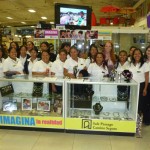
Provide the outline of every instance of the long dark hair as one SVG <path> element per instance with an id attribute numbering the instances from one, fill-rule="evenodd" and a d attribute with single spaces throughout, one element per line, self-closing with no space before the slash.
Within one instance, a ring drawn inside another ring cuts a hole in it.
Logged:
<path id="1" fill-rule="evenodd" d="M 148 59 L 146 53 L 147 51 L 150 47 L 150 45 L 146 47 L 144 54 L 144 60 L 146 61 Z"/>
<path id="2" fill-rule="evenodd" d="M 141 55 L 140 61 L 141 65 L 140 63 L 140 69 L 142 67 L 145 61 L 144 62 L 144 57 L 142 51 L 138 48 L 137 48 L 133 51 L 132 60 L 131 58 L 131 63 L 135 64 L 135 62 L 134 55 L 136 51 L 139 51 Z"/>
<path id="3" fill-rule="evenodd" d="M 92 58 L 91 53 L 91 49 L 94 47 L 97 51 L 98 53 L 98 49 L 96 45 L 95 44 L 91 44 L 89 50 L 88 56 L 90 59 L 91 61 Z"/>

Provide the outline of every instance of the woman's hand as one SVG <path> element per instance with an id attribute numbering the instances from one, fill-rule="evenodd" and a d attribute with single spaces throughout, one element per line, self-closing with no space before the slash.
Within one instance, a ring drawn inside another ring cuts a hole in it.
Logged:
<path id="1" fill-rule="evenodd" d="M 146 96 L 147 94 L 147 90 L 145 88 L 143 91 L 143 96 Z"/>

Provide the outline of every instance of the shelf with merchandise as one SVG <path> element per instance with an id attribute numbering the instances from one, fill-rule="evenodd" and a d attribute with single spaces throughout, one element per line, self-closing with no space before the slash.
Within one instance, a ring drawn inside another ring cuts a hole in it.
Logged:
<path id="1" fill-rule="evenodd" d="M 33 77 L 25 76 L 25 78 L 18 78 L 14 77 L 11 79 L 4 78 L 0 78 L 0 82 L 2 83 L 0 87 L 0 89 L 4 89 L 1 91 L 0 102 L 0 126 L 11 126 L 26 127 L 47 128 L 64 129 L 64 81 L 62 78 L 53 80 L 48 80 L 48 76 L 45 80 L 45 77 Z M 55 84 L 62 86 L 62 92 L 60 93 L 53 93 L 50 87 L 52 83 Z M 9 89 L 11 86 L 13 90 L 9 91 Z M 38 88 L 36 87 L 38 84 Z"/>
<path id="2" fill-rule="evenodd" d="M 111 124 L 113 127 L 110 132 L 121 133 L 119 132 L 128 133 L 135 133 L 136 131 L 137 108 L 138 98 L 139 84 L 132 80 L 129 84 L 123 80 L 116 80 L 112 82 L 108 80 L 96 80 L 91 78 L 88 80 L 84 80 L 81 82 L 77 82 L 70 80 L 65 81 L 65 86 L 67 90 L 65 93 L 66 98 L 65 105 L 65 118 L 66 130 L 74 130 L 85 131 L 98 131 L 109 132 L 108 129 L 107 124 Z M 86 90 L 88 87 L 88 93 Z M 126 89 L 128 90 L 126 93 Z"/>

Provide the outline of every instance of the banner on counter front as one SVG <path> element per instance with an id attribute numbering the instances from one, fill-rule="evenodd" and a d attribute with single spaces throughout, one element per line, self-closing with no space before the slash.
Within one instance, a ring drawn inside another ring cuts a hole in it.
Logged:
<path id="1" fill-rule="evenodd" d="M 98 131 L 115 132 L 120 132 L 135 133 L 136 131 L 136 122 L 134 121 L 130 121 L 126 120 L 128 121 L 118 120 L 103 120 L 89 119 L 73 118 L 66 118 L 65 121 L 65 129 L 72 130 L 79 130 Z"/>
<path id="2" fill-rule="evenodd" d="M 45 30 L 45 38 L 54 39 L 58 39 L 58 30 Z"/>
<path id="3" fill-rule="evenodd" d="M 48 128 L 53 128 L 64 129 L 64 118 L 60 117 L 53 117 L 37 116 L 21 116 L 5 115 L 0 115 L 0 126 L 14 126 L 27 127 L 31 127 Z"/>

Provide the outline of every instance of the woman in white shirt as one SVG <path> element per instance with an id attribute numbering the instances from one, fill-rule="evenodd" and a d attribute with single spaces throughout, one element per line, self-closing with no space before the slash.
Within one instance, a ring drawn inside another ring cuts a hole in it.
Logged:
<path id="1" fill-rule="evenodd" d="M 23 72 L 23 67 L 20 60 L 17 58 L 17 52 L 15 48 L 10 48 L 8 51 L 9 54 L 8 58 L 4 61 L 3 66 L 3 72 L 7 75 L 18 74 L 22 74 Z"/>
<path id="2" fill-rule="evenodd" d="M 19 58 L 23 66 L 24 66 L 24 65 L 28 58 L 29 60 L 30 56 L 30 55 L 27 54 L 27 50 L 26 46 L 22 45 L 24 46 L 21 46 L 19 50 L 20 54 L 19 53 Z"/>
<path id="3" fill-rule="evenodd" d="M 59 59 L 58 59 L 55 61 L 54 62 L 52 65 L 51 72 L 51 74 L 57 77 L 63 77 L 64 76 L 63 71 L 64 73 L 64 67 L 63 69 L 64 65 L 65 62 L 67 57 L 67 53 L 66 50 L 63 49 L 59 51 Z M 60 93 L 61 95 L 62 91 L 62 85 L 60 84 L 52 84 L 52 91 L 55 92 Z"/>
<path id="4" fill-rule="evenodd" d="M 24 65 L 24 73 L 27 74 L 31 75 L 32 74 L 32 70 L 33 66 L 38 60 L 37 58 L 38 52 L 36 49 L 32 49 L 30 52 L 31 57 L 28 59 L 27 60 Z"/>
<path id="5" fill-rule="evenodd" d="M 78 73 L 82 70 L 86 70 L 86 66 L 85 61 L 84 59 L 78 57 L 78 51 L 76 47 L 74 46 L 73 45 L 70 49 L 70 55 L 71 57 L 65 61 L 64 68 L 64 76 L 66 76 L 70 78 L 75 78 L 80 74 Z"/>
<path id="6" fill-rule="evenodd" d="M 98 51 L 98 49 L 96 45 L 95 44 L 91 44 L 90 47 L 88 57 L 86 60 L 86 67 L 88 68 L 90 64 L 90 63 L 94 63 L 95 61 L 95 57 Z"/>
<path id="7" fill-rule="evenodd" d="M 64 76 L 71 78 L 77 78 L 79 76 L 83 76 L 83 77 L 88 74 L 87 71 L 85 61 L 85 59 L 79 58 L 78 55 L 78 51 L 76 47 L 74 46 L 73 45 L 70 49 L 70 55 L 71 57 L 65 61 L 64 68 Z M 86 87 L 81 84 L 72 84 L 71 88 L 71 92 L 75 91 L 73 92 L 75 93 L 71 93 L 79 96 L 81 96 L 84 92 L 85 88 Z"/>
<path id="8" fill-rule="evenodd" d="M 147 97 L 145 102 L 145 106 L 144 113 L 145 114 L 143 120 L 143 121 L 146 125 L 150 125 L 150 46 L 148 46 L 146 47 L 145 56 L 146 62 L 148 63 L 149 67 L 149 83 L 147 93 Z"/>
<path id="9" fill-rule="evenodd" d="M 108 74 L 108 70 L 106 65 L 105 64 L 105 57 L 103 53 L 98 52 L 95 57 L 95 63 L 91 63 L 88 68 L 88 73 L 89 73 L 91 77 L 98 79 L 102 79 L 104 76 Z"/>
<path id="10" fill-rule="evenodd" d="M 0 77 L 3 77 L 4 76 L 3 71 L 3 64 L 5 59 L 3 58 L 4 54 L 4 51 L 2 47 L 0 45 Z"/>
<path id="11" fill-rule="evenodd" d="M 118 76 L 118 80 L 122 78 L 120 77 L 124 77 L 120 74 L 125 70 L 128 70 L 129 68 L 129 62 L 127 61 L 128 57 L 127 52 L 125 50 L 121 50 L 120 52 L 119 50 L 118 61 L 116 64 L 116 68 Z M 129 100 L 130 87 L 128 86 L 122 86 L 118 85 L 117 88 L 117 100 L 120 101 L 127 101 L 127 104 L 129 104 L 128 102 Z M 129 107 L 128 105 L 126 106 Z"/>
<path id="12" fill-rule="evenodd" d="M 125 50 L 121 50 L 120 52 L 119 50 L 118 61 L 116 64 L 116 67 L 117 73 L 121 73 L 125 70 L 128 70 L 129 66 L 129 62 L 126 60 L 128 59 L 127 52 Z"/>
<path id="13" fill-rule="evenodd" d="M 144 105 L 146 98 L 148 85 L 149 79 L 149 68 L 148 64 L 144 62 L 144 59 L 142 51 L 139 49 L 135 49 L 133 52 L 132 58 L 131 60 L 131 64 L 129 68 L 129 69 L 133 74 L 133 78 L 136 82 L 140 83 L 139 99 L 138 110 L 139 115 L 143 115 L 143 118 L 145 114 L 144 113 Z"/>
<path id="14" fill-rule="evenodd" d="M 42 51 L 42 56 L 41 54 L 42 60 L 36 62 L 33 67 L 32 70 L 32 75 L 36 75 L 49 76 L 51 74 L 51 70 L 52 62 L 49 61 L 50 57 L 50 53 L 49 55 L 48 51 Z"/>

